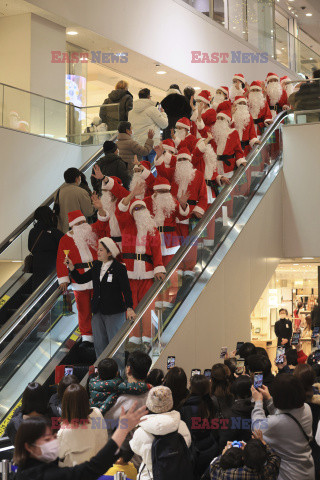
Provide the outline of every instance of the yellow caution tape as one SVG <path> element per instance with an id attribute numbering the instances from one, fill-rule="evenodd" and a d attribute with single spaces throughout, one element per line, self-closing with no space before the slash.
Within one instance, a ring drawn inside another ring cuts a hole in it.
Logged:
<path id="1" fill-rule="evenodd" d="M 0 300 L 0 310 L 5 304 L 11 297 L 7 295 L 4 295 Z"/>

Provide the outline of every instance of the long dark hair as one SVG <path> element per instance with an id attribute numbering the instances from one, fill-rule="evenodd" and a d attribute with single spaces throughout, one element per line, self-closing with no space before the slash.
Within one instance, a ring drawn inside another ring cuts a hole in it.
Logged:
<path id="1" fill-rule="evenodd" d="M 230 390 L 230 386 L 231 380 L 230 382 L 231 373 L 229 368 L 223 364 L 219 363 L 212 366 L 211 373 L 211 393 L 217 397 L 229 397 L 231 394 Z"/>
<path id="2" fill-rule="evenodd" d="M 163 383 L 163 385 L 171 389 L 174 404 L 173 409 L 177 410 L 184 399 L 188 396 L 189 392 L 187 388 L 187 377 L 185 372 L 182 368 L 176 367 L 172 367 L 174 368 L 170 368 L 165 377 Z"/>
<path id="3" fill-rule="evenodd" d="M 190 393 L 188 397 L 189 398 L 192 396 L 197 396 L 201 398 L 199 405 L 199 414 L 201 418 L 209 419 L 214 418 L 215 414 L 215 410 L 213 402 L 210 396 L 210 381 L 206 376 L 202 375 L 194 375 L 190 381 Z"/>
<path id="4" fill-rule="evenodd" d="M 23 415 L 28 415 L 33 412 L 42 415 L 46 415 L 48 411 L 47 406 L 47 400 L 43 388 L 39 383 L 35 382 L 30 382 L 27 386 L 23 393 L 22 398 L 22 405 L 21 410 Z"/>
<path id="5" fill-rule="evenodd" d="M 62 402 L 62 420 L 69 422 L 77 423 L 81 420 L 87 419 L 92 411 L 89 404 L 89 398 L 86 389 L 82 385 L 78 384 L 70 384 L 65 391 L 63 395 Z"/>
<path id="6" fill-rule="evenodd" d="M 34 216 L 34 220 L 40 223 L 42 227 L 43 226 L 49 229 L 55 228 L 54 220 L 54 216 L 52 210 L 47 206 L 39 206 L 35 211 Z"/>
<path id="7" fill-rule="evenodd" d="M 14 461 L 19 467 L 23 467 L 30 456 L 30 453 L 26 450 L 25 445 L 26 444 L 32 445 L 41 437 L 45 434 L 47 427 L 51 427 L 51 423 L 49 419 L 42 416 L 33 416 L 25 419 L 20 425 L 15 438 Z"/>

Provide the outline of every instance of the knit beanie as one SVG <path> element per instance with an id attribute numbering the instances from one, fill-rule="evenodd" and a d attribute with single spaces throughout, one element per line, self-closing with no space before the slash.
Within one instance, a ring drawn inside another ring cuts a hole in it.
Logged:
<path id="1" fill-rule="evenodd" d="M 170 411 L 173 407 L 173 400 L 171 391 L 168 387 L 162 386 L 153 387 L 149 392 L 146 403 L 146 407 L 147 407 L 149 411 L 157 414 L 164 413 Z"/>
<path id="2" fill-rule="evenodd" d="M 105 141 L 103 145 L 103 149 L 105 154 L 110 153 L 114 153 L 117 149 L 118 148 L 116 144 L 112 141 Z"/>

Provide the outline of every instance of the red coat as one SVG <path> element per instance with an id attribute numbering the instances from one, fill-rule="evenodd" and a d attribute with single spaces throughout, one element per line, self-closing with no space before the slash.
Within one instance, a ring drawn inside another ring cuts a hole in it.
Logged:
<path id="1" fill-rule="evenodd" d="M 220 183 L 221 175 L 218 174 L 217 165 L 217 161 L 212 171 L 208 173 L 208 169 L 206 167 L 205 155 L 211 154 L 215 157 L 217 157 L 211 145 L 210 144 L 206 146 L 203 141 L 202 142 L 198 142 L 197 146 L 193 153 L 192 158 L 192 162 L 194 167 L 203 174 L 206 182 L 207 196 L 208 200 L 208 204 L 212 204 L 216 197 L 217 187 L 221 185 Z M 212 181 L 214 186 L 208 185 L 208 181 Z M 212 152 L 208 151 L 209 146 Z"/>
<path id="2" fill-rule="evenodd" d="M 146 261 L 131 259 L 123 259 L 127 269 L 129 279 L 142 280 L 154 278 L 154 274 L 159 273 L 165 273 L 165 267 L 163 266 L 161 250 L 161 241 L 159 231 L 155 230 L 154 236 L 149 233 L 140 241 L 138 241 L 137 234 L 137 228 L 134 220 L 132 216 L 129 212 L 129 205 L 126 206 L 120 201 L 116 208 L 116 213 L 121 231 L 122 235 L 122 254 L 131 253 L 142 254 L 146 254 L 150 256 L 152 260 L 152 263 Z"/>
<path id="3" fill-rule="evenodd" d="M 67 266 L 63 263 L 66 256 L 63 250 L 69 250 L 68 256 L 73 263 L 74 264 L 91 262 L 97 259 L 97 255 L 98 239 L 103 237 L 105 234 L 105 227 L 104 222 L 98 220 L 95 224 L 91 225 L 92 229 L 97 235 L 97 242 L 95 247 L 89 247 L 79 250 L 73 239 L 73 235 L 69 232 L 64 235 L 60 240 L 57 255 L 56 267 L 59 284 L 66 283 L 70 283 L 69 272 Z M 72 279 L 71 281 L 73 289 L 77 291 L 92 289 L 92 281 L 85 284 L 78 284 Z M 83 273 L 89 269 L 78 269 L 79 273 Z"/>
<path id="4" fill-rule="evenodd" d="M 119 201 L 126 197 L 131 193 L 129 191 L 111 178 L 109 176 L 109 180 L 107 184 L 103 183 L 103 188 L 109 190 L 113 195 L 119 199 Z M 145 194 L 137 197 L 137 198 L 142 199 L 146 196 L 150 196 L 153 192 L 153 186 L 155 179 L 152 173 L 148 169 L 144 168 L 141 174 L 142 177 L 145 181 L 146 185 L 146 189 Z"/>
<path id="5" fill-rule="evenodd" d="M 261 108 L 257 117 L 253 117 L 254 122 L 258 136 L 262 134 L 263 128 L 268 122 L 268 120 L 272 120 L 272 115 L 267 101 L 265 101 L 265 105 Z M 252 116 L 252 109 L 250 109 L 250 104 L 249 106 L 249 110 Z"/>
<path id="6" fill-rule="evenodd" d="M 176 155 L 171 154 L 169 151 L 165 151 L 165 153 L 160 156 L 159 159 L 162 163 L 163 160 L 166 168 L 174 167 L 176 163 Z"/>
<path id="7" fill-rule="evenodd" d="M 218 173 L 222 175 L 228 176 L 229 178 L 232 176 L 232 172 L 245 160 L 243 155 L 243 151 L 241 147 L 240 139 L 237 130 L 233 129 L 229 129 L 231 130 L 226 142 L 223 152 L 217 151 L 217 144 L 213 138 L 210 143 L 217 155 L 218 159 Z M 224 161 L 219 159 L 219 155 L 231 155 L 234 157 Z M 228 161 L 229 165 L 226 163 Z"/>
<path id="8" fill-rule="evenodd" d="M 244 156 L 246 157 L 248 155 L 256 141 L 258 140 L 252 116 L 250 114 L 250 118 L 248 123 L 244 129 L 242 130 L 237 130 L 239 134 L 239 137 L 241 142 L 241 146 L 244 152 Z M 232 128 L 236 128 L 234 123 L 232 123 Z"/>
<path id="9" fill-rule="evenodd" d="M 180 141 L 176 138 L 175 143 L 178 150 L 182 148 L 188 148 L 191 154 L 192 153 L 198 141 L 198 139 L 193 135 L 190 134 L 186 136 L 184 140 Z"/>
<path id="10" fill-rule="evenodd" d="M 174 255 L 178 251 L 181 244 L 180 239 L 178 235 L 176 230 L 177 226 L 177 221 L 188 219 L 190 212 L 189 204 L 184 212 L 176 198 L 175 200 L 175 208 L 169 217 L 166 217 L 162 223 L 160 224 L 157 223 L 157 227 L 168 227 L 175 230 L 171 231 L 163 232 L 160 231 L 161 243 L 161 250 L 163 256 L 170 255 Z M 153 196 L 144 199 L 145 204 L 153 217 L 155 214 Z"/>
<path id="11" fill-rule="evenodd" d="M 288 105 L 288 99 L 287 94 L 285 90 L 282 90 L 282 94 L 281 94 L 280 98 L 276 104 L 272 104 L 269 96 L 267 94 L 267 100 L 273 119 L 283 108 L 283 107 Z"/>

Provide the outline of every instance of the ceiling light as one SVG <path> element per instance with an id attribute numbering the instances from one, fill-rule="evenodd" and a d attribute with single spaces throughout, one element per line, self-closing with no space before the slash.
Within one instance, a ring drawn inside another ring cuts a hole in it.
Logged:
<path id="1" fill-rule="evenodd" d="M 313 60 L 312 56 L 311 58 L 310 56 L 309 60 Z"/>
<path id="2" fill-rule="evenodd" d="M 302 257 L 302 259 L 312 260 L 315 258 L 313 257 Z"/>
<path id="3" fill-rule="evenodd" d="M 73 35 L 78 35 L 78 32 L 76 31 L 68 31 L 67 34 L 70 35 L 75 36 Z"/>
<path id="4" fill-rule="evenodd" d="M 236 29 L 235 25 L 234 27 L 233 25 L 233 29 Z"/>
<path id="5" fill-rule="evenodd" d="M 293 2 L 295 0 L 288 0 L 289 2 Z"/>
<path id="6" fill-rule="evenodd" d="M 200 90 L 202 88 L 200 87 L 194 87 L 195 90 Z"/>
<path id="7" fill-rule="evenodd" d="M 312 13 L 307 13 L 306 16 L 311 17 L 312 15 Z"/>
<path id="8" fill-rule="evenodd" d="M 162 75 L 168 73 L 165 71 L 160 71 L 162 70 L 155 72 L 160 75 Z"/>
<path id="9" fill-rule="evenodd" d="M 300 264 L 297 263 L 293 264 L 293 266 L 300 266 L 298 265 Z"/>

